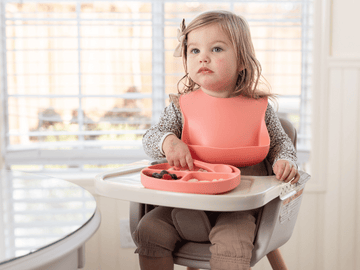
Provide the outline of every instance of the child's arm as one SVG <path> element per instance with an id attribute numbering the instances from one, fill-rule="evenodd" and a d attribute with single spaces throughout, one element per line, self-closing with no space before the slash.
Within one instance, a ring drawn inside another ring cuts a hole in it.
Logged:
<path id="1" fill-rule="evenodd" d="M 287 182 L 291 180 L 294 183 L 298 181 L 300 176 L 297 169 L 296 160 L 297 162 L 296 151 L 292 142 L 282 127 L 281 123 L 274 110 L 270 104 L 269 104 L 267 108 L 265 119 L 270 138 L 270 148 L 269 153 L 267 157 L 268 161 L 273 165 L 273 170 L 276 176 L 279 180 Z"/>
<path id="2" fill-rule="evenodd" d="M 144 150 L 147 155 L 156 160 L 163 159 L 165 155 L 162 149 L 163 142 L 171 135 L 169 134 L 174 134 L 177 138 L 181 138 L 182 128 L 182 117 L 181 113 L 177 107 L 171 102 L 168 107 L 165 108 L 161 115 L 159 122 L 148 129 L 144 135 L 142 141 Z"/>

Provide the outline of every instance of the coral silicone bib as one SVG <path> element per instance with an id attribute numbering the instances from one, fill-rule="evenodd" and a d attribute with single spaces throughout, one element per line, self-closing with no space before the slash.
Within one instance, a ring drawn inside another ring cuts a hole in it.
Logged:
<path id="1" fill-rule="evenodd" d="M 217 163 L 228 164 L 239 167 L 254 165 L 262 161 L 267 156 L 269 149 L 270 141 L 265 122 L 265 114 L 268 102 L 266 98 L 256 100 L 247 98 L 241 96 L 230 98 L 218 98 L 207 95 L 200 89 L 180 97 L 180 104 L 184 122 L 182 134 L 182 139 L 188 146 L 191 152 L 193 158 L 210 163 Z"/>

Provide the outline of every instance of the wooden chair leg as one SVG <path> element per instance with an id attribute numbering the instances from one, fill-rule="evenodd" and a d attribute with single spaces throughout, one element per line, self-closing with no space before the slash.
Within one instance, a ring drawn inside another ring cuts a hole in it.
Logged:
<path id="1" fill-rule="evenodd" d="M 270 263 L 273 270 L 288 270 L 288 269 L 285 264 L 285 261 L 284 261 L 279 249 L 277 249 L 267 254 L 267 257 Z"/>

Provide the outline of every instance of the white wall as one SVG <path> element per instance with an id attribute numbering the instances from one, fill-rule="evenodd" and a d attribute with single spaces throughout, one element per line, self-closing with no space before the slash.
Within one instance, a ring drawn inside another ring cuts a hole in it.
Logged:
<path id="1" fill-rule="evenodd" d="M 324 21 L 322 31 L 317 33 L 322 36 L 318 42 L 317 47 L 315 77 L 315 87 L 313 93 L 313 138 L 312 161 L 313 179 L 319 183 L 319 190 L 323 188 L 323 195 L 319 195 L 320 203 L 307 210 L 318 212 L 317 221 L 320 225 L 319 237 L 314 239 L 318 244 L 316 251 L 319 257 L 319 269 L 360 269 L 359 251 L 360 245 L 360 230 L 359 221 L 360 201 L 357 197 L 360 193 L 360 155 L 360 66 L 360 37 L 356 29 L 360 24 L 360 17 L 357 12 L 360 7 L 360 2 L 355 0 L 317 1 L 324 9 L 323 17 L 318 19 Z"/>
<path id="2" fill-rule="evenodd" d="M 3 131 L 4 133 L 3 126 L 3 112 L 2 108 L 3 104 L 3 98 L 4 100 L 3 94 L 0 89 L 0 129 L 0 169 L 4 168 L 3 167 L 4 162 L 3 157 L 3 150 L 2 146 L 4 137 Z M 3 28 L 1 22 L 0 23 L 0 35 L 2 34 Z M 1 64 L 0 67 L 0 74 L 1 74 L 3 66 Z M 3 82 L 1 76 L 0 79 L 0 84 L 1 86 Z M 0 41 L 0 51 L 2 51 L 2 45 Z M 2 12 L 2 5 L 0 5 L 0 12 Z M 0 61 L 1 59 L 1 54 L 0 56 Z"/>
<path id="3" fill-rule="evenodd" d="M 347 57 L 360 59 L 360 37 L 359 33 L 360 19 L 359 13 L 360 3 L 358 0 L 333 0 L 333 12 L 332 21 L 330 21 L 330 26 L 332 26 L 332 57 Z"/>

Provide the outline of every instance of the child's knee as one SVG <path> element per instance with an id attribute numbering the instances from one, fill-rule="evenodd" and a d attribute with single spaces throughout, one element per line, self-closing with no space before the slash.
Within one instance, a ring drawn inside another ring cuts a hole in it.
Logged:
<path id="1" fill-rule="evenodd" d="M 139 247 L 162 248 L 168 250 L 173 251 L 177 242 L 181 240 L 181 239 L 173 225 L 170 223 L 168 223 L 166 218 L 163 219 L 157 215 L 151 214 L 150 215 L 151 211 L 143 217 L 140 221 L 136 229 L 132 235 L 134 241 L 138 248 Z"/>
<path id="2" fill-rule="evenodd" d="M 249 269 L 250 262 L 252 254 L 254 237 L 255 237 L 256 219 L 251 213 L 241 212 L 224 213 L 219 216 L 216 225 L 212 229 L 209 237 L 212 244 L 210 248 L 212 256 L 210 262 L 212 269 Z"/>

